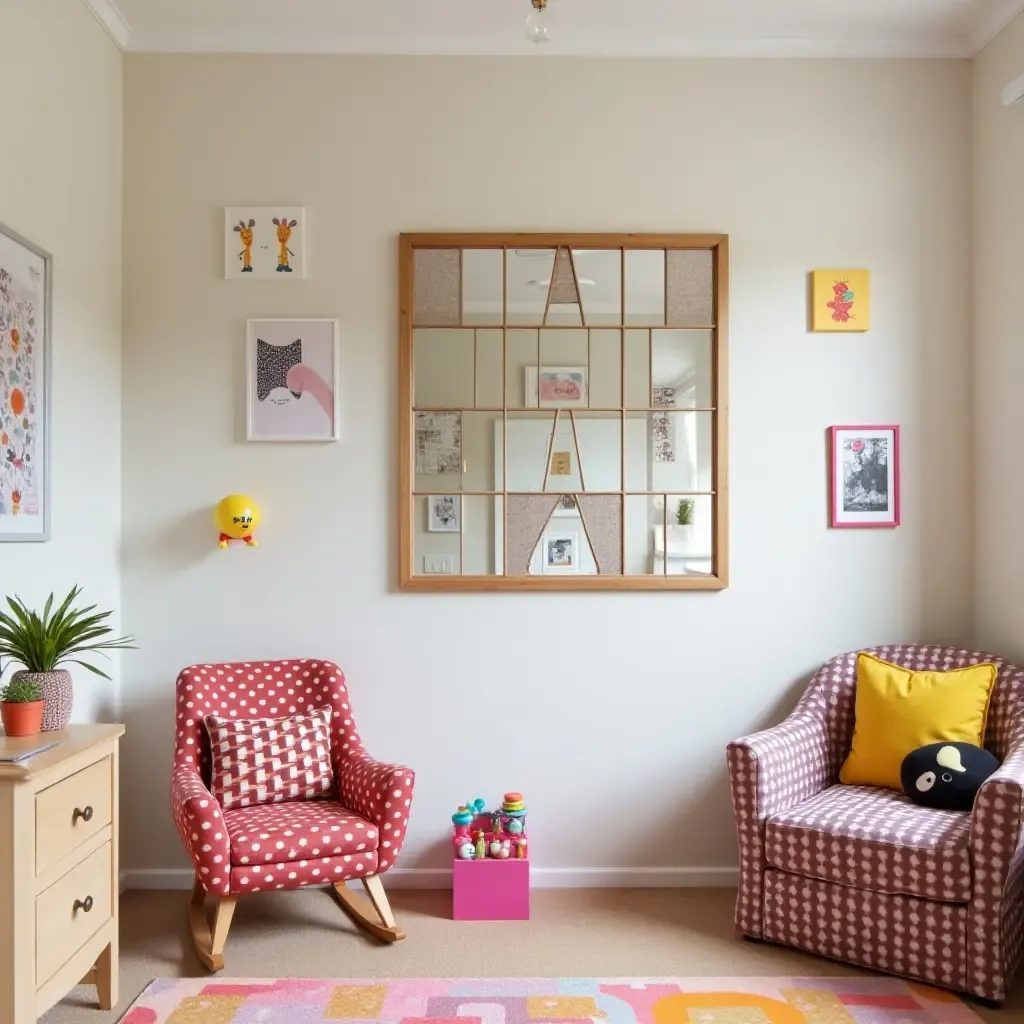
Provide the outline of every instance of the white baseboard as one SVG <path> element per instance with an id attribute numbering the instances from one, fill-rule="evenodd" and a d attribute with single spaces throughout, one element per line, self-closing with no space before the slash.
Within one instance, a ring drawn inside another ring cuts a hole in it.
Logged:
<path id="1" fill-rule="evenodd" d="M 531 873 L 532 888 L 539 889 L 610 888 L 707 888 L 736 887 L 739 869 L 706 867 L 648 868 L 532 868 Z M 130 869 L 120 872 L 120 890 L 192 890 L 194 875 L 190 869 Z M 396 868 L 386 874 L 387 887 L 398 889 L 444 889 L 452 887 L 450 869 Z"/>

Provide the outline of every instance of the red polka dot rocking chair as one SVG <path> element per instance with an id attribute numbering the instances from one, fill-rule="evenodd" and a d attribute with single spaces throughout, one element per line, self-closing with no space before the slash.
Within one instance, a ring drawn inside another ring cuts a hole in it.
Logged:
<path id="1" fill-rule="evenodd" d="M 195 665 L 182 671 L 176 683 L 176 743 L 170 795 L 174 820 L 194 865 L 196 876 L 189 917 L 192 936 L 199 959 L 208 970 L 218 971 L 224 968 L 223 952 L 237 898 L 244 894 L 328 884 L 341 906 L 358 925 L 386 943 L 405 938 L 394 919 L 380 877 L 395 864 L 404 842 L 415 776 L 408 768 L 374 761 L 363 748 L 352 717 L 344 676 L 339 666 L 322 660 Z M 223 809 L 211 793 L 211 746 L 204 720 L 209 714 L 232 719 L 282 718 L 331 707 L 330 754 L 335 786 L 327 798 Z M 373 910 L 345 886 L 346 879 L 361 879 Z M 204 906 L 208 895 L 214 899 L 212 927 Z"/>

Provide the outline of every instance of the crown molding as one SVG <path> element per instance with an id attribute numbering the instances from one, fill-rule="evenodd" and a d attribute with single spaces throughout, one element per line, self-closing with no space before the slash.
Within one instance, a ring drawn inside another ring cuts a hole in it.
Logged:
<path id="1" fill-rule="evenodd" d="M 962 37 L 833 39 L 820 37 L 750 38 L 693 37 L 681 39 L 603 37 L 567 32 L 555 43 L 540 48 L 514 36 L 500 40 L 492 36 L 469 37 L 456 40 L 418 36 L 358 37 L 342 34 L 298 32 L 283 38 L 280 32 L 233 30 L 229 33 L 148 32 L 141 30 L 133 33 L 128 50 L 149 53 L 338 55 L 511 56 L 656 57 L 857 59 L 872 58 L 964 58 L 972 56 L 971 40 Z M 1022 7 L 1024 0 L 1007 0 Z"/>
<path id="2" fill-rule="evenodd" d="M 1024 0 L 991 0 L 991 8 L 977 26 L 971 37 L 972 51 L 970 55 L 975 56 L 979 53 L 1019 16 L 1024 12 Z"/>
<path id="3" fill-rule="evenodd" d="M 131 28 L 116 4 L 116 0 L 83 0 L 86 6 L 102 26 L 117 46 L 122 50 L 127 49 L 131 38 Z"/>

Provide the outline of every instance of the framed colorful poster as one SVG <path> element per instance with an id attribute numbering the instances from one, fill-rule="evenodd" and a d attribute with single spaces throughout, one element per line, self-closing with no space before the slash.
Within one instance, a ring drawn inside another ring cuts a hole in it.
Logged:
<path id="1" fill-rule="evenodd" d="M 0 541 L 46 541 L 50 539 L 50 477 L 52 256 L 0 223 Z"/>
<path id="2" fill-rule="evenodd" d="M 900 477 L 899 426 L 834 426 L 829 429 L 830 445 L 830 490 L 831 524 L 832 528 L 890 528 L 900 525 Z"/>
<path id="3" fill-rule="evenodd" d="M 329 442 L 339 440 L 339 323 L 332 319 L 288 319 L 284 320 L 248 320 L 247 325 L 247 441 Z"/>
<path id="4" fill-rule="evenodd" d="M 812 273 L 812 331 L 817 332 L 868 332 L 871 327 L 871 291 L 870 270 L 819 270 Z"/>

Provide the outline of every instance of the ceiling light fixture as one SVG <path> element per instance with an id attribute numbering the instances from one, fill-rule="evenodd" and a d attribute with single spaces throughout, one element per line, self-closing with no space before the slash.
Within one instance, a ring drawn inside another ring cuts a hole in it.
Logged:
<path id="1" fill-rule="evenodd" d="M 526 20 L 526 34 L 528 39 L 535 44 L 541 44 L 550 41 L 552 37 L 551 18 L 548 9 L 548 0 L 530 0 L 533 8 Z"/>

